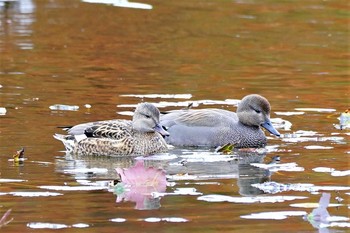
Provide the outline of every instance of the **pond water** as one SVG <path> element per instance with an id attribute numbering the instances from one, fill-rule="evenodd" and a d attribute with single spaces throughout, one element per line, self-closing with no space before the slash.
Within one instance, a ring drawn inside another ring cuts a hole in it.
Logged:
<path id="1" fill-rule="evenodd" d="M 347 1 L 257 1 L 253 0 L 215 1 L 164 1 L 148 0 L 139 4 L 122 1 L 112 5 L 78 1 L 50 0 L 21 0 L 14 3 L 0 3 L 0 218 L 8 209 L 12 210 L 6 219 L 14 219 L 0 230 L 8 232 L 45 232 L 60 228 L 62 232 L 216 232 L 348 232 L 350 227 L 349 214 L 350 205 L 349 166 L 349 129 L 339 130 L 339 115 L 349 107 L 349 27 Z M 161 111 L 182 108 L 193 102 L 196 108 L 216 107 L 235 111 L 238 100 L 250 93 L 258 93 L 268 98 L 272 106 L 271 119 L 283 137 L 277 138 L 267 134 L 269 144 L 266 150 L 233 152 L 229 154 L 218 153 L 209 148 L 174 148 L 167 153 L 146 157 L 111 158 L 77 157 L 63 153 L 64 146 L 51 136 L 62 131 L 55 127 L 99 120 L 118 118 L 128 119 L 136 104 L 143 101 L 155 103 Z M 119 184 L 114 188 L 108 183 L 118 178 L 116 167 L 120 172 L 144 174 L 148 187 Z M 331 194 L 328 210 L 331 219 L 319 222 L 305 219 L 317 206 L 323 192 Z M 25 148 L 25 161 L 18 163 L 9 160 L 21 147 Z M 280 163 L 269 163 L 276 156 L 280 157 Z"/>

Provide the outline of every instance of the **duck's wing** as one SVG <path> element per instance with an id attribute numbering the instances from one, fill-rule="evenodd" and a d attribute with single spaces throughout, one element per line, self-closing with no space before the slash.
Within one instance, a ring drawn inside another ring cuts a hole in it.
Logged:
<path id="1" fill-rule="evenodd" d="M 175 125 L 181 125 L 191 127 L 217 127 L 223 125 L 227 125 L 235 121 L 239 121 L 235 113 L 226 110 L 216 109 L 200 109 L 198 110 L 177 110 L 171 111 L 166 114 L 162 115 L 160 121 L 161 125 L 169 128 Z"/>
<path id="2" fill-rule="evenodd" d="M 102 121 L 86 123 L 81 124 L 74 126 L 71 128 L 67 130 L 69 134 L 74 135 L 79 135 L 84 134 L 88 137 L 104 138 L 121 139 L 128 137 L 132 135 L 132 125 L 131 121 L 127 120 L 109 120 L 107 121 Z"/>

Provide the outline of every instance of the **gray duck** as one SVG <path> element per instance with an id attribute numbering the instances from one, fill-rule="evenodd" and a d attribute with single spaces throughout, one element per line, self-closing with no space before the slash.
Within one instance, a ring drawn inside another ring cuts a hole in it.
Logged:
<path id="1" fill-rule="evenodd" d="M 186 109 L 169 111 L 162 115 L 160 119 L 160 124 L 168 131 L 170 135 L 165 137 L 167 143 L 174 146 L 204 146 L 215 147 L 230 144 L 237 148 L 258 148 L 265 147 L 267 143 L 266 137 L 261 128 L 262 127 L 274 135 L 280 136 L 279 132 L 272 125 L 270 119 L 270 114 L 271 108 L 267 99 L 262 96 L 256 94 L 252 94 L 244 97 L 238 105 L 236 113 L 227 110 L 210 108 L 211 109 Z"/>

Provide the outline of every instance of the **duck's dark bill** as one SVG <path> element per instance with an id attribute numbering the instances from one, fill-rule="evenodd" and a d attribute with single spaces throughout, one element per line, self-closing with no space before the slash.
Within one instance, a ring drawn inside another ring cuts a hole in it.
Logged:
<path id="1" fill-rule="evenodd" d="M 170 134 L 164 129 L 163 128 L 163 127 L 157 124 L 154 129 L 155 131 L 159 133 L 163 136 L 169 136 Z"/>
<path id="2" fill-rule="evenodd" d="M 261 125 L 263 127 L 267 130 L 272 134 L 278 136 L 280 136 L 280 134 L 273 126 L 270 121 L 267 121 Z"/>

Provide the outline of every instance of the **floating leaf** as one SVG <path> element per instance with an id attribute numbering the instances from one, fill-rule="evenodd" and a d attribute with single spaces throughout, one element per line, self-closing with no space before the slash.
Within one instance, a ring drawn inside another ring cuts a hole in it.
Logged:
<path id="1" fill-rule="evenodd" d="M 215 152 L 220 153 L 227 154 L 231 154 L 234 148 L 234 145 L 229 143 L 227 144 L 226 144 L 222 146 L 217 147 L 215 150 Z"/>
<path id="2" fill-rule="evenodd" d="M 13 209 L 8 209 L 10 210 L 7 210 L 5 214 L 4 214 L 0 220 L 0 228 L 6 225 L 12 221 L 13 219 L 14 218 L 8 219 L 7 219 L 12 210 Z"/>
<path id="3" fill-rule="evenodd" d="M 17 151 L 16 152 L 13 156 L 14 162 L 16 162 L 23 161 L 24 157 L 24 153 L 25 151 L 23 147 L 19 150 Z"/>
<path id="4" fill-rule="evenodd" d="M 345 112 L 341 114 L 339 119 L 340 121 L 340 127 L 341 131 L 343 129 L 350 128 L 350 109 L 346 109 L 348 110 L 345 110 Z"/>
<path id="5" fill-rule="evenodd" d="M 53 110 L 68 111 L 76 111 L 80 108 L 78 107 L 80 106 L 72 105 L 56 104 L 55 105 L 51 105 L 49 108 L 51 109 L 49 110 Z"/>
<path id="6" fill-rule="evenodd" d="M 13 156 L 12 155 L 13 159 L 9 159 L 9 161 L 13 161 L 16 164 L 21 164 L 25 161 L 23 160 L 27 160 L 24 157 L 24 153 L 25 151 L 23 147 L 20 150 L 16 151 L 16 152 Z"/>
<path id="7" fill-rule="evenodd" d="M 322 193 L 322 195 L 319 202 L 319 206 L 315 209 L 309 214 L 307 216 L 308 221 L 318 221 L 327 222 L 327 218 L 330 216 L 327 210 L 327 208 L 330 202 L 330 197 L 332 196 L 328 193 Z"/>

